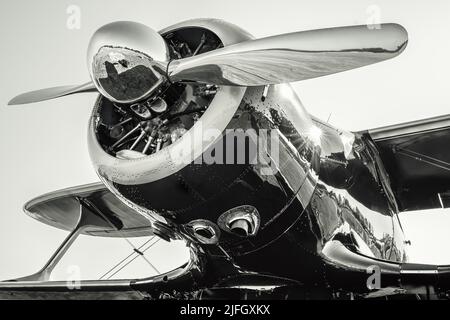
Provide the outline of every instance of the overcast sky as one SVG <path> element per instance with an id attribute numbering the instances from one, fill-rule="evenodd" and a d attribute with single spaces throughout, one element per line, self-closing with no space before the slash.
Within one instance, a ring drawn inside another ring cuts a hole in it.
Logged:
<path id="1" fill-rule="evenodd" d="M 157 30 L 180 21 L 200 17 L 221 18 L 241 26 L 257 37 L 261 37 L 302 30 L 375 22 L 394 22 L 402 24 L 409 32 L 409 44 L 405 51 L 397 58 L 378 64 L 336 75 L 306 81 L 293 85 L 309 112 L 326 120 L 329 116 L 332 124 L 346 129 L 359 130 L 449 113 L 450 92 L 448 84 L 450 41 L 448 36 L 450 29 L 450 2 L 445 0 L 429 2 L 395 1 L 313 1 L 287 0 L 267 1 L 256 0 L 156 1 L 150 0 L 132 1 L 57 1 L 45 0 L 35 1 L 16 0 L 3 2 L 0 14 L 0 28 L 2 33 L 0 91 L 0 137 L 2 152 L 0 165 L 0 279 L 7 279 L 31 273 L 39 269 L 65 236 L 65 232 L 40 224 L 22 213 L 22 206 L 28 199 L 53 190 L 98 181 L 90 163 L 86 143 L 87 123 L 96 94 L 87 94 L 17 107 L 4 107 L 13 96 L 26 91 L 58 85 L 85 83 L 89 79 L 85 61 L 86 50 L 90 36 L 100 25 L 117 20 L 132 20 L 145 23 Z M 450 241 L 448 211 L 402 215 L 406 234 L 412 241 L 411 259 L 416 262 L 450 263 L 450 253 L 440 252 Z M 99 241 L 84 236 L 66 262 L 73 265 L 78 258 L 82 266 L 99 274 L 131 251 L 128 244 L 122 239 Z M 180 246 L 158 245 L 149 250 L 149 256 L 160 269 L 170 268 L 186 257 L 186 253 Z M 67 28 L 69 15 L 66 11 L 74 5 L 80 9 L 80 29 Z M 133 272 L 152 273 L 142 262 L 134 267 Z M 117 253 L 113 258 L 109 257 L 108 249 Z M 133 241 L 138 246 L 145 239 L 138 239 Z M 166 254 L 172 246 L 174 251 L 172 255 Z"/>

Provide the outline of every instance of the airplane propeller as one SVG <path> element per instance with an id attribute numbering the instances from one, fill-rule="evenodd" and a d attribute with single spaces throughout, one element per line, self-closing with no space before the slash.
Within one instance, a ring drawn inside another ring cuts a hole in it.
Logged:
<path id="1" fill-rule="evenodd" d="M 395 57 L 403 51 L 406 46 L 408 39 L 406 30 L 398 24 L 382 24 L 374 28 L 364 25 L 332 28 L 298 32 L 285 34 L 247 41 L 178 60 L 171 60 L 164 39 L 154 30 L 142 24 L 131 22 L 120 21 L 107 24 L 95 32 L 90 41 L 87 58 L 88 67 L 92 81 L 82 85 L 57 87 L 39 90 L 22 94 L 12 99 L 8 104 L 13 105 L 37 102 L 82 92 L 97 91 L 110 100 L 121 103 L 131 103 L 147 98 L 161 85 L 165 82 L 191 81 L 219 85 L 250 86 L 258 86 L 291 82 L 314 78 L 344 71 L 368 65 Z"/>
<path id="2" fill-rule="evenodd" d="M 178 60 L 173 60 L 169 65 L 169 74 L 171 81 L 189 80 L 222 85 L 255 86 L 284 83 L 309 79 L 349 70 L 382 61 L 396 56 L 402 52 L 407 42 L 407 33 L 404 28 L 396 24 L 382 24 L 380 29 L 370 29 L 366 26 L 353 26 L 298 32 L 268 37 L 236 44 L 196 56 Z"/>

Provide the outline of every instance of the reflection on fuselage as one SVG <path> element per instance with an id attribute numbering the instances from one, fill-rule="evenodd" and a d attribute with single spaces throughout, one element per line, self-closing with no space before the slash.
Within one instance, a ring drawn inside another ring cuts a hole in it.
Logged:
<path id="1" fill-rule="evenodd" d="M 395 216 L 397 209 L 387 182 L 387 177 L 367 137 L 353 135 L 312 120 L 289 84 L 272 85 L 266 90 L 262 87 L 247 88 L 241 102 L 226 129 L 232 131 L 234 137 L 236 130 L 251 130 L 257 133 L 266 149 L 258 147 L 258 158 L 268 159 L 268 163 L 236 163 L 232 164 L 206 163 L 197 159 L 167 177 L 149 182 L 125 184 L 112 181 L 105 174 L 104 181 L 112 191 L 126 202 L 131 203 L 145 214 L 164 218 L 168 223 L 161 227 L 161 231 L 176 228 L 185 238 L 202 248 L 197 253 L 207 260 L 204 278 L 223 279 L 243 271 L 274 275 L 309 283 L 327 285 L 327 268 L 331 263 L 324 249 L 328 243 L 338 241 L 351 251 L 370 257 L 395 261 L 404 261 L 402 233 Z M 243 237 L 221 229 L 215 245 L 202 243 L 185 227 L 198 220 L 217 226 L 221 214 L 241 206 L 253 206 L 259 213 L 259 231 L 254 235 Z M 202 151 L 203 155 L 211 155 L 211 149 L 221 146 L 224 158 L 230 151 L 236 156 L 235 147 L 227 144 L 228 134 L 225 130 L 210 149 Z M 275 146 L 269 137 L 274 133 L 279 137 Z M 275 158 L 271 150 L 275 147 L 278 152 Z M 268 132 L 268 136 L 260 135 L 262 131 Z M 222 97 L 222 102 L 233 97 Z M 268 167 L 273 171 L 262 171 Z M 219 112 L 215 117 L 222 117 Z"/>
<path id="2" fill-rule="evenodd" d="M 367 137 L 355 135 L 351 152 L 345 155 L 342 132 L 323 124 L 319 124 L 325 133 L 323 137 L 320 172 L 320 181 L 317 186 L 316 191 L 311 203 L 319 224 L 324 231 L 323 241 L 335 240 L 339 238 L 341 242 L 353 251 L 380 259 L 395 261 L 402 261 L 406 259 L 402 246 L 403 242 L 401 228 L 395 228 L 398 222 L 395 202 L 389 196 L 392 192 L 388 183 L 383 181 L 387 176 L 381 163 L 377 161 L 376 150 L 372 149 Z"/>

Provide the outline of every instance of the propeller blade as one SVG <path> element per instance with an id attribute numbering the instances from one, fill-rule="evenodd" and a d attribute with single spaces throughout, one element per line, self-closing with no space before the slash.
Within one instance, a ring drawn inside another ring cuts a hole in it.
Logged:
<path id="1" fill-rule="evenodd" d="M 395 57 L 403 51 L 406 46 L 408 38 L 406 30 L 398 24 L 382 24 L 377 28 L 371 28 L 365 25 L 323 29 L 284 34 L 240 43 L 195 56 L 173 61 L 169 63 L 168 72 L 171 81 L 193 81 L 221 85 L 256 86 L 291 82 L 323 76 L 368 65 Z"/>
<path id="2" fill-rule="evenodd" d="M 8 102 L 8 105 L 15 105 L 31 103 L 48 100 L 60 97 L 77 93 L 88 92 L 96 92 L 97 90 L 92 82 L 89 82 L 81 85 L 71 86 L 61 86 L 43 89 L 29 92 L 18 95 Z"/>

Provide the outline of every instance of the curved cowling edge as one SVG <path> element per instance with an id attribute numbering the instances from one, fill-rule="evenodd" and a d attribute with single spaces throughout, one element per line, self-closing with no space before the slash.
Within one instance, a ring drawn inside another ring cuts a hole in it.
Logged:
<path id="1" fill-rule="evenodd" d="M 97 101 L 89 122 L 88 135 L 88 145 L 89 153 L 95 169 L 102 180 L 110 181 L 126 185 L 149 183 L 169 176 L 177 172 L 190 163 L 216 142 L 216 140 L 203 141 L 203 133 L 210 129 L 223 131 L 235 113 L 245 93 L 246 87 L 232 87 L 222 86 L 218 90 L 216 95 L 207 110 L 199 121 L 181 138 L 171 145 L 156 153 L 139 159 L 128 160 L 118 159 L 106 153 L 101 147 L 97 140 L 95 132 L 95 116 L 101 96 Z M 195 19 L 176 24 L 160 31 L 163 34 L 183 28 L 198 27 L 207 29 L 215 33 L 225 45 L 228 45 L 252 39 L 251 35 L 235 25 L 221 20 L 213 19 Z"/>

